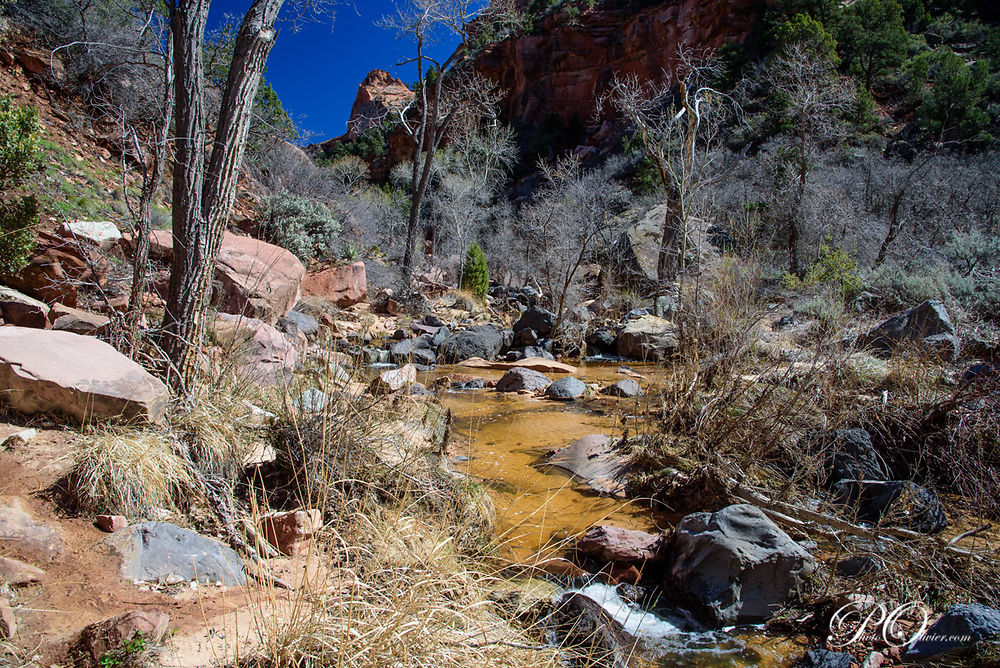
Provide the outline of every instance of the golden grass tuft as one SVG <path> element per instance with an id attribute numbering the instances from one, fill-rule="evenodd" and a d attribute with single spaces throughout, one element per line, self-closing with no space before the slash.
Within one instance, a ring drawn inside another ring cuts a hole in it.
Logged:
<path id="1" fill-rule="evenodd" d="M 80 510 L 124 515 L 132 517 L 147 516 L 155 509 L 175 510 L 184 505 L 183 500 L 196 485 L 192 472 L 191 464 L 175 451 L 168 435 L 164 432 L 144 429 L 98 428 L 92 432 L 82 435 L 77 444 L 74 467 L 67 479 L 68 491 Z"/>

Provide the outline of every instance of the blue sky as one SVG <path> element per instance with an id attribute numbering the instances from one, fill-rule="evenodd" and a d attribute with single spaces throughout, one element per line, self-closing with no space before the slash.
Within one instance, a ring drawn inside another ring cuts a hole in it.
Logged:
<path id="1" fill-rule="evenodd" d="M 346 131 L 347 120 L 360 83 L 371 69 L 384 69 L 409 83 L 416 78 L 414 67 L 398 68 L 394 64 L 405 59 L 412 53 L 412 43 L 396 37 L 393 32 L 373 25 L 385 15 L 394 13 L 394 3 L 390 0 L 346 0 L 337 4 L 335 18 L 326 17 L 295 32 L 279 22 L 281 32 L 268 60 L 266 78 L 276 90 L 285 108 L 301 128 L 312 135 L 306 139 L 311 143 L 341 135 Z M 214 0 L 211 5 L 209 29 L 217 25 L 225 13 L 241 15 L 250 4 L 250 0 Z M 436 44 L 437 53 L 449 53 L 458 42 Z"/>

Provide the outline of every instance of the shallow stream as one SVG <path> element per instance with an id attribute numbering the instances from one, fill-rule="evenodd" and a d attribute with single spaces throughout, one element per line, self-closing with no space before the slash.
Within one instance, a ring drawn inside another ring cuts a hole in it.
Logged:
<path id="1" fill-rule="evenodd" d="M 442 395 L 443 404 L 452 411 L 456 440 L 449 454 L 454 467 L 490 486 L 497 510 L 497 531 L 503 545 L 502 554 L 514 561 L 531 562 L 561 553 L 567 541 L 597 522 L 655 532 L 670 528 L 669 519 L 638 503 L 598 496 L 562 470 L 542 465 L 545 454 L 589 434 L 620 436 L 627 427 L 630 434 L 641 433 L 644 427 L 640 417 L 646 410 L 646 398 L 622 399 L 600 397 L 573 402 L 561 402 L 487 390 L 451 390 Z M 613 587 L 595 583 L 578 590 L 596 601 L 638 638 L 637 652 L 645 665 L 706 667 L 792 666 L 806 649 L 795 640 L 767 637 L 753 629 L 729 632 L 707 631 L 682 617 L 650 613 L 624 601 Z M 618 372 L 619 364 L 581 364 L 574 376 L 589 384 L 606 385 L 628 377 Z M 441 366 L 421 379 L 428 383 L 443 376 L 463 375 L 499 380 L 504 371 Z M 645 390 L 663 379 L 664 369 L 653 366 L 633 365 L 629 367 L 644 377 L 638 380 Z"/>

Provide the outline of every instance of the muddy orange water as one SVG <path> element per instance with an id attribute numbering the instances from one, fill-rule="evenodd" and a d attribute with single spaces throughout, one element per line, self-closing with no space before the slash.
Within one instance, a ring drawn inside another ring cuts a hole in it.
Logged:
<path id="1" fill-rule="evenodd" d="M 560 543 L 598 522 L 647 530 L 664 529 L 664 522 L 640 504 L 596 495 L 562 470 L 540 465 L 546 452 L 566 446 L 585 435 L 599 433 L 618 437 L 627 424 L 633 434 L 640 425 L 636 416 L 646 408 L 645 399 L 596 398 L 573 402 L 561 402 L 487 390 L 444 392 L 442 403 L 453 412 L 455 433 L 460 436 L 450 453 L 456 468 L 490 486 L 497 509 L 497 530 L 507 556 L 519 560 L 555 553 Z M 601 365 L 582 365 L 574 376 L 589 384 L 605 385 L 627 377 L 617 372 L 619 364 Z M 503 371 L 442 367 L 433 373 L 434 377 L 462 374 L 495 380 L 502 376 Z M 644 388 L 662 378 L 663 370 L 650 366 L 630 366 L 645 377 L 638 380 Z M 554 380 L 562 375 L 549 374 Z"/>

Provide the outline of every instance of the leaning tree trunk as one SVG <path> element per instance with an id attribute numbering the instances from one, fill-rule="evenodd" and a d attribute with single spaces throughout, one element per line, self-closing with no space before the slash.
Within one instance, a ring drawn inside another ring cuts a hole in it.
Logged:
<path id="1" fill-rule="evenodd" d="M 175 389 L 187 391 L 196 376 L 199 350 L 204 333 L 212 279 L 222 238 L 236 191 L 236 186 L 255 96 L 264 65 L 276 38 L 274 22 L 284 0 L 256 0 L 245 16 L 236 39 L 207 173 L 205 167 L 202 48 L 209 0 L 179 0 L 173 11 L 177 132 L 177 150 L 173 195 L 173 258 L 169 295 L 163 323 L 163 343 L 173 368 L 170 376 Z"/>

